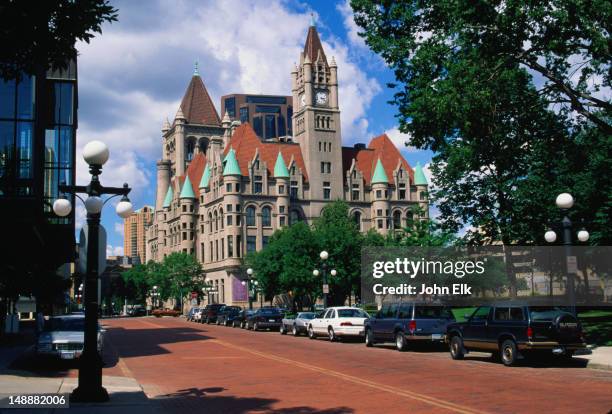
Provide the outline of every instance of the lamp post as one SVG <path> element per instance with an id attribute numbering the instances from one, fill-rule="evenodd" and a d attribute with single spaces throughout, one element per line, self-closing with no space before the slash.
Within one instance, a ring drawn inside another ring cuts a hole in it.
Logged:
<path id="1" fill-rule="evenodd" d="M 158 306 L 158 300 L 159 292 L 157 292 L 158 286 L 154 285 L 156 286 L 153 286 L 153 294 L 152 292 L 153 298 L 153 307 L 156 309 Z"/>
<path id="2" fill-rule="evenodd" d="M 247 275 L 247 278 L 241 282 L 242 285 L 246 287 L 248 299 L 249 307 L 250 310 L 252 310 L 252 298 L 251 291 L 252 287 L 251 285 L 252 281 L 257 282 L 255 279 L 254 281 L 252 276 L 254 272 L 252 268 L 248 268 L 246 271 Z M 255 285 L 258 283 L 254 283 Z"/>
<path id="3" fill-rule="evenodd" d="M 329 257 L 329 253 L 325 250 L 320 252 L 319 256 L 322 262 L 321 267 L 321 271 L 320 273 L 318 269 L 313 270 L 313 274 L 316 278 L 321 273 L 323 278 L 323 302 L 324 308 L 327 308 L 328 303 L 328 299 L 329 287 L 327 279 L 327 265 L 326 261 Z M 331 269 L 331 276 L 336 276 L 337 273 L 335 269 Z"/>
<path id="4" fill-rule="evenodd" d="M 575 259 L 572 255 L 572 223 L 567 214 L 568 210 L 573 207 L 574 201 L 573 197 L 568 193 L 560 193 L 556 199 L 556 204 L 563 212 L 564 216 L 561 222 L 561 227 L 563 231 L 563 243 L 565 252 L 566 264 L 568 300 L 569 300 L 572 313 L 575 313 L 575 290 L 574 279 L 575 269 L 570 269 L 570 257 Z M 553 243 L 557 240 L 557 235 L 554 230 L 550 229 L 544 234 L 545 240 L 549 243 Z M 577 233 L 577 237 L 580 242 L 587 242 L 589 238 L 589 234 L 587 230 L 582 227 Z"/>
<path id="5" fill-rule="evenodd" d="M 87 237 L 87 262 L 84 291 L 85 317 L 84 342 L 83 352 L 80 358 L 78 381 L 78 387 L 71 393 L 70 400 L 78 402 L 100 402 L 109 400 L 108 393 L 102 385 L 102 360 L 97 348 L 98 322 L 98 268 L 99 232 L 101 212 L 104 205 L 113 197 L 122 196 L 121 200 L 116 207 L 117 214 L 123 218 L 127 218 L 133 211 L 132 205 L 127 196 L 131 190 L 126 183 L 120 188 L 102 186 L 99 180 L 99 176 L 102 172 L 102 167 L 109 158 L 109 148 L 101 141 L 92 141 L 84 147 L 83 156 L 88 165 L 91 176 L 90 183 L 85 186 L 69 185 L 63 184 L 58 187 L 61 194 L 72 194 L 84 202 L 87 213 L 88 232 Z M 70 214 L 72 207 L 68 199 L 60 197 L 53 204 L 53 210 L 59 217 L 64 217 Z M 84 201 L 77 193 L 87 194 L 88 198 Z M 104 201 L 101 196 L 106 194 L 112 195 Z"/>

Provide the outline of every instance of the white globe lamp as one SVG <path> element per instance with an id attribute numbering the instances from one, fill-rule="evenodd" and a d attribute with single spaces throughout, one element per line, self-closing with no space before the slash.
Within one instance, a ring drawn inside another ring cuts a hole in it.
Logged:
<path id="1" fill-rule="evenodd" d="M 323 260 L 327 260 L 329 256 L 328 252 L 326 251 L 322 251 L 320 254 L 320 258 Z"/>
<path id="2" fill-rule="evenodd" d="M 69 200 L 65 198 L 60 198 L 56 200 L 55 200 L 53 204 L 53 210 L 55 214 L 61 217 L 65 217 L 71 213 L 72 208 L 71 204 Z"/>
<path id="3" fill-rule="evenodd" d="M 569 209 L 573 206 L 574 202 L 574 200 L 570 193 L 562 193 L 557 196 L 556 200 L 556 204 L 558 208 L 563 209 Z"/>
<path id="4" fill-rule="evenodd" d="M 92 214 L 96 214 L 100 213 L 103 207 L 104 202 L 103 201 L 100 197 L 94 196 L 90 196 L 92 197 L 88 197 L 85 201 L 85 207 L 88 213 Z"/>
<path id="5" fill-rule="evenodd" d="M 545 234 L 544 236 L 546 241 L 549 243 L 553 243 L 555 242 L 557 237 L 556 233 L 552 230 L 548 230 Z"/>
<path id="6" fill-rule="evenodd" d="M 116 213 L 122 218 L 128 218 L 133 212 L 133 208 L 132 203 L 128 200 L 122 200 L 117 204 L 116 209 Z"/>
<path id="7" fill-rule="evenodd" d="M 95 165 L 100 166 L 104 165 L 107 161 L 109 157 L 109 150 L 105 143 L 100 141 L 94 140 L 85 145 L 83 152 L 83 157 L 86 162 L 90 165 Z"/>

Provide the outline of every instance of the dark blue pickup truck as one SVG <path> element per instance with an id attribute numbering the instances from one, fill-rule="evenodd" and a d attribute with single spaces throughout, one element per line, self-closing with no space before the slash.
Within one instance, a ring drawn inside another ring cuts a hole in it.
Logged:
<path id="1" fill-rule="evenodd" d="M 471 350 L 489 352 L 500 357 L 503 364 L 507 366 L 513 365 L 521 358 L 537 352 L 545 352 L 571 358 L 575 351 L 586 348 L 580 323 L 574 315 L 556 307 L 546 306 L 530 306 L 514 302 L 503 302 L 479 307 L 469 316 L 465 322 L 460 322 L 449 325 L 447 331 L 447 341 L 450 347 L 450 354 L 453 359 L 460 359 Z"/>
<path id="2" fill-rule="evenodd" d="M 365 345 L 370 347 L 377 343 L 394 342 L 398 351 L 404 351 L 408 349 L 410 343 L 418 342 L 444 342 L 447 325 L 455 320 L 449 308 L 437 305 L 428 305 L 410 302 L 398 302 L 394 303 L 383 304 L 382 308 L 372 317 L 365 321 Z"/>

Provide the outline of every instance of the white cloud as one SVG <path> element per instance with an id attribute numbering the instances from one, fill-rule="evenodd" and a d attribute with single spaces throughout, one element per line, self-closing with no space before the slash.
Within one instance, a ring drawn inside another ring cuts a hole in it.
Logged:
<path id="1" fill-rule="evenodd" d="M 122 237 L 124 237 L 124 227 L 123 223 L 119 223 L 115 222 L 114 225 L 114 231 Z"/>
<path id="2" fill-rule="evenodd" d="M 109 244 L 106 247 L 106 256 L 123 256 L 124 252 L 123 246 L 113 246 Z"/>
<path id="3" fill-rule="evenodd" d="M 368 49 L 364 39 L 359 35 L 360 29 L 357 25 L 354 20 L 354 14 L 350 4 L 350 0 L 346 0 L 343 2 L 339 3 L 336 7 L 342 16 L 344 26 L 347 31 L 347 37 L 352 45 L 362 48 Z"/>

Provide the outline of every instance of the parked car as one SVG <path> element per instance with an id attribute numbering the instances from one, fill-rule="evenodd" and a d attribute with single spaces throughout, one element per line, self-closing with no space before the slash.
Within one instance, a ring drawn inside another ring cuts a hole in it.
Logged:
<path id="1" fill-rule="evenodd" d="M 211 304 L 206 306 L 202 312 L 201 319 L 201 323 L 205 323 L 210 324 L 216 322 L 219 312 L 227 305 L 223 304 Z"/>
<path id="2" fill-rule="evenodd" d="M 181 311 L 172 309 L 156 309 L 151 312 L 151 315 L 159 318 L 165 316 L 177 317 L 181 315 Z"/>
<path id="3" fill-rule="evenodd" d="M 135 306 L 133 307 L 127 311 L 128 316 L 135 317 L 142 316 L 146 316 L 147 314 L 146 308 L 141 306 Z"/>
<path id="4" fill-rule="evenodd" d="M 186 316 L 187 321 L 193 321 L 197 320 L 195 318 L 196 312 L 200 312 L 200 316 L 201 314 L 201 308 L 197 307 L 192 307 L 188 312 Z"/>
<path id="5" fill-rule="evenodd" d="M 239 327 L 243 329 L 247 328 L 246 327 L 246 321 L 250 315 L 254 314 L 256 310 L 243 310 L 239 312 L 237 316 L 233 319 L 232 324 L 233 327 Z"/>
<path id="6" fill-rule="evenodd" d="M 398 351 L 404 351 L 408 349 L 410 343 L 419 342 L 426 342 L 443 343 L 448 324 L 455 321 L 454 317 L 449 308 L 442 306 L 436 306 L 407 302 L 385 303 L 379 311 L 365 322 L 365 345 L 370 347 L 377 343 L 394 342 Z"/>
<path id="7" fill-rule="evenodd" d="M 83 315 L 64 315 L 51 318 L 44 323 L 43 328 L 38 337 L 36 345 L 36 354 L 43 356 L 50 356 L 62 359 L 74 359 L 80 357 L 84 346 L 84 333 L 85 319 Z M 98 325 L 97 347 L 100 354 L 103 350 L 103 337 L 105 330 Z"/>
<path id="8" fill-rule="evenodd" d="M 221 325 L 230 326 L 235 318 L 241 311 L 241 307 L 237 306 L 225 306 L 218 314 L 216 322 L 217 325 Z"/>
<path id="9" fill-rule="evenodd" d="M 328 308 L 320 318 L 311 319 L 308 325 L 308 335 L 310 339 L 315 339 L 319 336 L 328 336 L 330 341 L 335 341 L 342 337 L 350 337 L 348 336 L 358 337 L 364 335 L 364 321 L 370 317 L 366 312 L 358 308 L 341 306 L 343 307 L 334 307 Z"/>
<path id="10" fill-rule="evenodd" d="M 279 329 L 283 315 L 278 308 L 268 307 L 258 309 L 252 314 L 247 317 L 246 322 L 246 329 L 252 329 L 256 331 L 263 329 Z"/>
<path id="11" fill-rule="evenodd" d="M 285 334 L 290 331 L 292 332 L 293 336 L 298 336 L 302 333 L 307 333 L 307 327 L 309 322 L 316 317 L 316 313 L 312 312 L 300 312 L 295 315 L 287 315 L 282 319 L 280 329 L 280 333 L 284 335 Z"/>
<path id="12" fill-rule="evenodd" d="M 571 358 L 576 350 L 580 350 L 586 347 L 580 322 L 575 316 L 557 307 L 543 306 L 532 306 L 511 302 L 503 302 L 479 307 L 468 317 L 467 321 L 449 324 L 447 328 L 447 340 L 449 344 L 451 357 L 455 359 L 463 359 L 464 355 L 472 350 L 477 351 L 491 352 L 500 356 L 503 364 L 507 366 L 514 365 L 518 360 L 538 351 L 550 353 Z"/>

